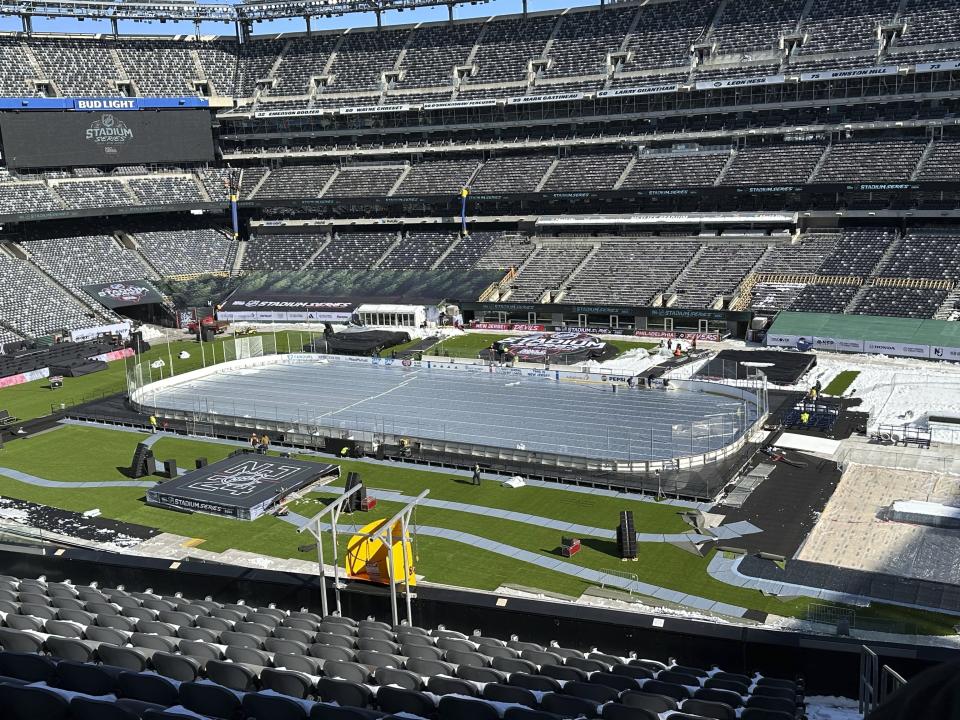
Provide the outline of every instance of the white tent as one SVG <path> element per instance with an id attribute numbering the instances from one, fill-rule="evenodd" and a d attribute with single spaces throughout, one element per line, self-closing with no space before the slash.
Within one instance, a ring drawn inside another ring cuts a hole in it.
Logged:
<path id="1" fill-rule="evenodd" d="M 370 326 L 401 327 L 418 327 L 424 323 L 426 318 L 426 310 L 424 306 L 416 305 L 370 304 L 365 304 L 358 307 L 355 312 L 356 316 L 363 325 Z"/>

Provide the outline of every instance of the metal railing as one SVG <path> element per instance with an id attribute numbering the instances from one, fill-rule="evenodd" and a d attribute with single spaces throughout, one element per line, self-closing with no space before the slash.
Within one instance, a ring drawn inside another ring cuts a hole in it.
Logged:
<path id="1" fill-rule="evenodd" d="M 888 697 L 905 685 L 907 681 L 898 673 L 886 665 L 880 665 L 879 658 L 875 652 L 866 646 L 861 646 L 860 658 L 858 707 L 865 720 L 868 720 L 872 712 L 885 702 Z"/>

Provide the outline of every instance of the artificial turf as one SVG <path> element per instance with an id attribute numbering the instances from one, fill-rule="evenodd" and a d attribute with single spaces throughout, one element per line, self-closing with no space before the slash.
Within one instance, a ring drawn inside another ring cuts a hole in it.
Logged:
<path id="1" fill-rule="evenodd" d="M 850 370 L 846 370 L 841 372 L 835 377 L 831 381 L 827 386 L 823 388 L 823 395 L 841 396 L 849 388 L 859 375 L 861 371 Z"/>
<path id="2" fill-rule="evenodd" d="M 508 490 L 495 481 L 485 481 L 480 488 L 468 484 L 458 475 L 356 461 L 343 461 L 343 470 L 358 470 L 375 497 L 377 488 L 397 490 L 412 496 L 429 487 L 431 498 L 452 500 L 490 508 L 508 509 L 600 527 L 614 527 L 618 509 L 633 509 L 639 531 L 678 532 L 688 529 L 671 506 L 616 497 L 580 494 L 558 488 L 529 487 Z M 271 515 L 250 523 L 200 514 L 189 515 L 146 506 L 141 488 L 62 489 L 37 487 L 0 476 L 0 494 L 79 512 L 98 507 L 103 516 L 201 540 L 200 549 L 215 552 L 236 549 L 277 557 L 310 560 L 314 556 L 297 551 L 308 540 L 291 524 Z M 804 598 L 783 601 L 714 581 L 705 571 L 710 556 L 702 558 L 668 544 L 640 543 L 638 562 L 624 563 L 617 558 L 614 540 L 584 536 L 582 553 L 567 561 L 570 565 L 636 575 L 642 581 L 766 612 L 804 617 L 810 601 Z M 123 471 L 144 434 L 77 426 L 65 426 L 31 438 L 10 442 L 0 453 L 0 465 L 54 480 L 105 480 L 125 478 Z M 416 540 L 417 570 L 430 581 L 489 590 L 507 582 L 577 597 L 589 586 L 582 580 L 462 543 L 422 535 Z M 424 506 L 415 510 L 416 525 L 456 529 L 555 559 L 561 532 L 489 515 L 465 513 Z M 152 446 L 158 458 L 174 457 L 181 466 L 191 466 L 194 458 L 203 456 L 214 462 L 234 450 L 231 445 L 164 436 Z M 895 607 L 882 606 L 858 611 L 858 616 L 911 624 L 928 633 L 949 633 L 956 618 Z M 380 502 L 374 512 L 341 522 L 361 524 L 390 515 L 401 507 L 397 502 Z M 316 513 L 330 496 L 317 494 L 295 503 L 290 509 L 306 517 Z M 346 540 L 343 536 L 340 549 L 342 558 Z M 322 462 L 336 462 L 333 458 L 320 457 Z"/>

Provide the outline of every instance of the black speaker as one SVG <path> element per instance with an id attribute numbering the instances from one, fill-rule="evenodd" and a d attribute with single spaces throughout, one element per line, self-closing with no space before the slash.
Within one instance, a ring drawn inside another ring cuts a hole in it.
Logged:
<path id="1" fill-rule="evenodd" d="M 212 342 L 215 340 L 216 332 L 214 328 L 205 327 L 201 327 L 202 342 Z"/>
<path id="2" fill-rule="evenodd" d="M 195 460 L 195 469 L 201 469 L 208 465 L 208 461 L 206 457 L 200 457 Z"/>
<path id="3" fill-rule="evenodd" d="M 636 559 L 637 555 L 637 543 L 632 511 L 620 511 L 620 523 L 617 528 L 617 541 L 618 553 L 621 559 Z"/>
<path id="4" fill-rule="evenodd" d="M 178 476 L 177 467 L 178 469 L 177 461 L 173 459 L 163 461 L 164 469 L 164 475 L 169 479 L 173 479 Z"/>
<path id="5" fill-rule="evenodd" d="M 355 472 L 349 472 L 345 484 L 345 492 L 356 486 L 360 486 L 360 490 L 354 493 L 348 498 L 344 509 L 348 512 L 359 511 L 366 497 L 366 490 L 360 478 L 359 473 Z"/>
<path id="6" fill-rule="evenodd" d="M 131 467 L 131 473 L 132 477 L 137 478 L 153 473 L 149 470 L 148 460 L 153 458 L 153 450 L 145 443 L 138 443 L 133 456 Z"/>

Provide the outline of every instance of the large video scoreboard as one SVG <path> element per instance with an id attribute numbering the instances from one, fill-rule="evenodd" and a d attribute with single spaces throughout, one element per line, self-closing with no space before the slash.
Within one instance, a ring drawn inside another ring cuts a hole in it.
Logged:
<path id="1" fill-rule="evenodd" d="M 49 99 L 54 102 L 40 103 L 32 99 L 15 104 L 6 99 L 0 100 L 0 136 L 5 164 L 13 169 L 211 161 L 215 158 L 210 111 L 194 103 L 150 102 L 140 99 L 105 98 L 101 99 Z"/>

